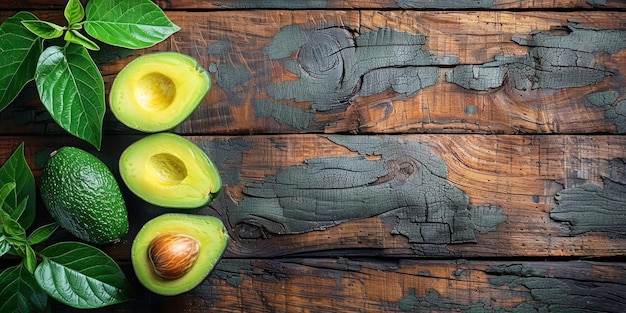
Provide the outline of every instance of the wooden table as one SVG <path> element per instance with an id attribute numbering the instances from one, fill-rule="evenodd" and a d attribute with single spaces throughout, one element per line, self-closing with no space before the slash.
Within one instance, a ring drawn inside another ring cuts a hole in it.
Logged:
<path id="1" fill-rule="evenodd" d="M 232 239 L 225 254 L 209 277 L 193 291 L 174 297 L 157 296 L 139 286 L 129 265 L 129 248 L 135 233 L 146 220 L 169 210 L 152 206 L 125 192 L 130 213 L 131 231 L 120 243 L 102 248 L 120 263 L 138 289 L 138 299 L 96 311 L 111 312 L 623 312 L 626 302 L 626 107 L 626 2 L 621 0 L 453 1 L 388 0 L 374 1 L 331 0 L 306 1 L 183 0 L 157 2 L 181 30 L 159 45 L 134 52 L 120 50 L 101 53 L 98 60 L 108 90 L 118 71 L 137 56 L 154 51 L 177 51 L 196 57 L 211 74 L 213 87 L 197 111 L 174 130 L 201 146 L 217 164 L 223 177 L 224 190 L 210 206 L 186 212 L 219 216 L 227 225 Z M 0 160 L 5 160 L 20 142 L 25 142 L 26 156 L 38 178 L 41 154 L 66 144 L 89 149 L 87 144 L 56 127 L 39 102 L 34 87 L 30 86 L 1 115 Z M 107 113 L 103 148 L 96 154 L 113 167 L 123 148 L 144 134 L 129 131 Z M 20 10 L 30 10 L 44 20 L 62 20 L 65 0 L 15 0 L 0 3 L 0 22 Z M 75 311 L 57 304 L 57 312 Z M 68 237 L 60 230 L 55 239 Z"/>

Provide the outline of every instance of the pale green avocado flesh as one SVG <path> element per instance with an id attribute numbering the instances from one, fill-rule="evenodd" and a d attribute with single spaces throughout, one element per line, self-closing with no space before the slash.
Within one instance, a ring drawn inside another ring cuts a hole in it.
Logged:
<path id="1" fill-rule="evenodd" d="M 204 151 L 195 144 L 181 136 L 171 133 L 157 133 L 145 137 L 128 146 L 120 157 L 119 163 L 120 173 L 124 182 L 133 193 L 147 202 L 158 206 L 172 208 L 197 208 L 209 204 L 220 191 L 222 186 L 221 178 L 218 169 Z"/>
<path id="2" fill-rule="evenodd" d="M 211 87 L 211 80 L 206 70 L 193 57 L 177 52 L 155 52 L 143 55 L 128 63 L 118 74 L 113 82 L 109 96 L 110 107 L 112 112 L 118 120 L 130 128 L 146 132 L 157 132 L 172 129 L 188 117 L 202 101 Z"/>
<path id="3" fill-rule="evenodd" d="M 141 284 L 154 293 L 169 296 L 183 293 L 194 288 L 203 281 L 212 270 L 223 254 L 229 241 L 229 236 L 221 220 L 211 216 L 176 213 L 166 213 L 150 220 L 140 229 L 133 242 L 131 249 L 131 259 L 135 273 Z M 150 244 L 155 237 L 171 232 L 183 234 L 191 237 L 198 241 L 200 246 L 196 261 L 189 271 L 180 278 L 172 279 L 166 279 L 161 277 L 155 272 L 148 252 Z"/>

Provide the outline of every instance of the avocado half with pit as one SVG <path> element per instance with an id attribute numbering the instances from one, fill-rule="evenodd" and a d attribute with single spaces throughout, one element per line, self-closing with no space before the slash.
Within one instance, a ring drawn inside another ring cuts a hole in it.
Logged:
<path id="1" fill-rule="evenodd" d="M 220 192 L 222 185 L 220 174 L 216 166 L 204 151 L 194 143 L 177 134 L 169 133 L 159 133 L 146 136 L 133 143 L 124 150 L 119 159 L 119 169 L 122 180 L 133 193 L 147 202 L 158 206 L 170 208 L 197 208 L 209 204 Z"/>
<path id="2" fill-rule="evenodd" d="M 229 241 L 229 236 L 221 220 L 212 216 L 172 213 L 167 213 L 154 218 L 147 222 L 139 231 L 133 241 L 131 249 L 131 260 L 138 279 L 146 288 L 158 294 L 167 296 L 181 294 L 194 288 L 203 281 L 212 270 L 223 254 Z"/>
<path id="3" fill-rule="evenodd" d="M 206 70 L 193 57 L 177 52 L 153 52 L 136 58 L 125 66 L 116 77 L 111 88 L 109 98 L 111 111 L 118 120 L 130 128 L 146 132 L 157 132 L 172 129 L 188 117 L 202 101 L 211 87 L 211 80 Z"/>

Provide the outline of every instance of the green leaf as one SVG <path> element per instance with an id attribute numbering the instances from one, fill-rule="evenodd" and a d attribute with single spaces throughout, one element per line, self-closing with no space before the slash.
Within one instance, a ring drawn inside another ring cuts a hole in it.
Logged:
<path id="1" fill-rule="evenodd" d="M 11 267 L 4 270 L 0 275 L 0 312 L 49 312 L 48 299 L 47 295 L 38 284 L 32 273 L 28 272 L 21 264 L 17 266 Z"/>
<path id="2" fill-rule="evenodd" d="M 28 229 L 32 224 L 35 217 L 36 203 L 36 188 L 34 176 L 28 164 L 25 159 L 24 152 L 24 144 L 22 142 L 0 169 L 0 186 L 9 183 L 15 183 L 16 187 L 6 199 L 5 203 L 2 205 L 2 209 L 12 217 L 17 220 L 24 229 Z"/>
<path id="3" fill-rule="evenodd" d="M 58 228 L 59 227 L 57 223 L 54 222 L 52 223 L 41 226 L 33 231 L 28 237 L 27 240 L 29 245 L 35 245 L 46 241 Z"/>
<path id="4" fill-rule="evenodd" d="M 44 39 L 51 39 L 58 38 L 62 36 L 65 29 L 64 27 L 55 24 L 50 22 L 40 20 L 30 20 L 22 21 L 22 24 L 30 31 L 36 35 Z"/>
<path id="5" fill-rule="evenodd" d="M 19 219 L 25 211 L 28 204 L 28 201 L 29 197 L 27 196 L 25 196 L 22 200 L 17 206 L 14 212 L 14 219 L 18 220 L 19 222 Z M 24 228 L 27 229 L 28 227 Z"/>
<path id="6" fill-rule="evenodd" d="M 15 256 L 25 257 L 26 253 L 26 248 L 25 250 L 26 243 L 18 242 L 14 241 L 9 237 L 6 238 L 7 242 L 9 242 L 11 246 L 11 250 L 10 248 L 9 253 Z"/>
<path id="7" fill-rule="evenodd" d="M 8 253 L 24 258 L 27 258 L 29 253 L 28 249 L 32 249 L 27 243 L 25 236 L 5 234 L 8 235 L 5 239 L 10 246 Z"/>
<path id="8" fill-rule="evenodd" d="M 26 242 L 26 237 L 24 228 L 13 218 L 7 213 L 3 210 L 0 210 L 0 220 L 2 228 L 2 233 L 7 236 L 4 239 L 10 243 L 16 243 L 20 245 L 24 242 Z M 14 190 L 16 185 L 14 182 L 10 182 L 3 185 L 0 189 L 0 200 L 3 204 L 6 197 Z"/>
<path id="9" fill-rule="evenodd" d="M 156 4 L 149 0 L 127 0 L 123 1 L 109 0 L 92 0 L 87 3 L 86 12 L 86 20 L 83 25 L 87 33 L 92 37 L 105 43 L 116 46 L 133 49 L 138 49 L 150 47 L 164 40 L 181 28 L 173 24 L 165 14 Z"/>
<path id="10" fill-rule="evenodd" d="M 82 3 L 78 0 L 69 0 L 66 6 L 64 11 L 64 15 L 67 21 L 68 21 L 68 25 L 72 25 L 81 21 L 85 16 L 84 7 L 83 9 Z"/>
<path id="11" fill-rule="evenodd" d="M 10 193 L 15 189 L 16 185 L 16 183 L 14 182 L 8 182 L 1 186 L 0 188 L 0 206 L 3 205 Z M 3 220 L 1 219 L 0 219 L 1 222 Z"/>
<path id="12" fill-rule="evenodd" d="M 3 230 L 5 235 L 7 235 L 7 240 L 11 242 L 13 240 L 19 240 L 19 242 L 26 242 L 26 238 L 25 231 L 18 222 L 12 219 L 5 219 L 3 222 Z"/>
<path id="13" fill-rule="evenodd" d="M 39 284 L 50 296 L 67 305 L 77 308 L 96 308 L 126 301 L 132 299 L 132 287 L 115 261 L 99 249 L 82 243 L 74 242 L 62 242 L 50 246 L 40 252 L 44 258 L 35 271 L 35 277 Z"/>
<path id="14" fill-rule="evenodd" d="M 34 273 L 35 270 L 37 265 L 37 260 L 35 252 L 31 246 L 30 245 L 26 245 L 25 247 L 26 251 L 25 255 L 22 261 L 22 265 L 31 273 Z"/>
<path id="15" fill-rule="evenodd" d="M 36 84 L 42 102 L 57 124 L 70 133 L 90 143 L 98 149 L 100 148 L 102 133 L 102 126 L 105 110 L 105 94 L 103 78 L 98 68 L 85 48 L 80 45 L 70 44 L 66 47 L 49 46 L 42 54 L 39 60 L 35 78 Z"/>
<path id="16" fill-rule="evenodd" d="M 96 51 L 100 50 L 99 46 L 94 42 L 85 36 L 81 34 L 78 30 L 73 29 L 66 31 L 64 39 L 68 42 L 69 42 L 81 45 L 90 50 Z"/>
<path id="17" fill-rule="evenodd" d="M 34 15 L 28 12 L 20 12 L 4 21 L 0 26 L 0 66 L 0 111 L 7 107 L 17 96 L 28 82 L 34 78 L 38 58 L 43 49 L 43 40 L 31 32 L 22 25 L 20 21 L 37 19 Z"/>
<path id="18" fill-rule="evenodd" d="M 11 248 L 11 247 L 10 243 L 6 240 L 6 236 L 4 235 L 0 235 L 0 257 L 7 253 Z"/>

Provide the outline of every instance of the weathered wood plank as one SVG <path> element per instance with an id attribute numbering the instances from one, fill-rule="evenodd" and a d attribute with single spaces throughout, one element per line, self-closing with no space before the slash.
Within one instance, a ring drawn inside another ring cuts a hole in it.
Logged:
<path id="1" fill-rule="evenodd" d="M 501 312 L 621 312 L 626 302 L 626 266 L 622 263 L 605 263 L 580 261 L 564 262 L 511 262 L 450 260 L 442 261 L 382 260 L 341 258 L 295 259 L 274 260 L 254 259 L 222 259 L 207 279 L 195 289 L 183 295 L 171 297 L 156 297 L 140 287 L 137 300 L 114 306 L 103 312 L 251 312 Z M 54 312 L 75 312 L 69 308 L 57 307 Z"/>
<path id="2" fill-rule="evenodd" d="M 226 221 L 233 240 L 226 255 L 233 257 L 271 257 L 291 255 L 375 255 L 421 257 L 607 257 L 626 255 L 626 136 L 407 135 L 381 136 L 347 135 L 270 135 L 264 136 L 218 137 L 188 136 L 206 151 L 220 168 L 224 185 L 223 191 L 209 207 L 188 212 L 215 215 Z M 127 193 L 128 206 L 131 210 L 131 231 L 121 244 L 107 248 L 109 253 L 121 259 L 128 259 L 128 246 L 139 227 L 150 218 L 167 211 L 147 204 Z M 25 153 L 38 177 L 39 167 L 47 152 L 61 145 L 88 146 L 73 139 L 29 137 Z M 123 148 L 139 137 L 113 137 L 104 139 L 104 148 L 97 154 L 116 171 L 117 159 Z M 0 143 L 0 158 L 5 159 L 24 137 L 7 138 Z"/>
<path id="3" fill-rule="evenodd" d="M 314 132 L 337 133 L 479 133 L 502 134 L 551 133 L 626 133 L 626 123 L 620 113 L 625 108 L 626 72 L 626 12 L 512 12 L 494 11 L 460 12 L 280 10 L 251 10 L 246 11 L 186 12 L 170 12 L 171 19 L 183 28 L 167 41 L 153 48 L 134 52 L 104 50 L 97 55 L 108 89 L 118 71 L 136 55 L 158 50 L 174 50 L 194 56 L 211 72 L 214 84 L 201 106 L 175 131 L 188 134 L 232 134 Z M 52 134 L 61 132 L 37 103 L 36 90 L 31 86 L 1 117 L 3 134 L 43 133 Z M 109 115 L 106 126 L 108 132 L 126 131 Z M 57 16 L 58 12 L 38 12 L 44 16 Z"/>
<path id="4" fill-rule="evenodd" d="M 626 7 L 623 1 L 617 0 L 590 1 L 584 0 L 558 0 L 552 1 L 544 0 L 528 1 L 494 0 L 475 1 L 471 0 L 446 0 L 442 1 L 414 0 L 324 0 L 293 1 L 275 0 L 258 1 L 238 0 L 213 0 L 209 1 L 193 0 L 179 0 L 175 1 L 161 0 L 153 1 L 162 8 L 168 10 L 195 9 L 258 9 L 267 8 L 290 9 L 419 9 L 601 9 L 622 8 Z M 65 7 L 67 0 L 16 0 L 12 1 L 0 2 L 0 9 L 61 9 Z"/>
<path id="5" fill-rule="evenodd" d="M 233 241 L 212 274 L 195 290 L 177 297 L 159 297 L 139 286 L 128 263 L 132 238 L 145 221 L 169 210 L 149 205 L 125 190 L 132 229 L 119 243 L 102 248 L 121 264 L 139 291 L 137 300 L 95 311 L 100 312 L 338 312 L 622 312 L 626 301 L 626 192 L 626 82 L 626 2 L 621 0 L 489 1 L 355 0 L 271 1 L 220 0 L 156 1 L 182 29 L 163 44 L 142 51 L 107 49 L 93 55 L 100 65 L 108 88 L 121 68 L 134 57 L 152 51 L 179 51 L 196 57 L 210 71 L 215 85 L 198 110 L 174 131 L 187 135 L 215 160 L 224 179 L 224 192 L 209 206 L 186 213 L 216 215 L 226 222 Z M 48 152 L 63 145 L 80 146 L 98 155 L 116 172 L 120 151 L 142 135 L 122 127 L 112 116 L 106 116 L 104 145 L 101 152 L 65 134 L 49 119 L 30 84 L 13 105 L 0 114 L 0 163 L 22 142 L 26 141 L 26 157 L 37 178 Z M 16 0 L 0 2 L 0 23 L 16 10 L 34 9 L 40 18 L 62 23 L 65 0 Z M 51 241 L 75 239 L 59 229 Z M 0 270 L 17 260 L 2 258 Z M 78 312 L 57 305 L 54 312 Z M 590 258 L 607 262 L 570 261 Z"/>
<path id="6" fill-rule="evenodd" d="M 377 137 L 355 136 L 272 137 L 239 138 L 221 144 L 218 150 L 209 149 L 211 155 L 228 155 L 229 166 L 224 175 L 230 197 L 222 197 L 215 205 L 222 216 L 226 216 L 241 236 L 255 237 L 247 225 L 260 226 L 263 234 L 285 233 L 291 236 L 237 241 L 245 255 L 283 249 L 286 253 L 305 252 L 315 243 L 321 244 L 309 251 L 360 248 L 385 249 L 384 254 L 404 253 L 418 255 L 457 256 L 564 256 L 585 254 L 602 255 L 595 247 L 609 250 L 607 255 L 623 255 L 625 224 L 620 215 L 626 207 L 623 176 L 624 137 L 536 136 L 452 136 L 430 135 Z M 590 207 L 578 198 L 566 198 L 556 208 L 555 197 L 578 192 L 589 198 L 599 194 Z M 599 190 L 584 191 L 584 183 L 598 184 Z M 585 220 L 597 228 L 585 228 Z M 605 199 L 614 199 L 614 203 L 605 203 Z M 328 246 L 328 242 L 336 242 L 337 246 Z"/>

